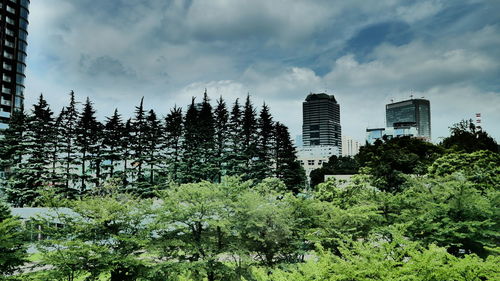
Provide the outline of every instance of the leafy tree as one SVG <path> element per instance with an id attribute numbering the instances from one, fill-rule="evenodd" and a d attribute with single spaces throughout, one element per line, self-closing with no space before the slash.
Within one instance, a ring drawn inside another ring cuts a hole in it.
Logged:
<path id="1" fill-rule="evenodd" d="M 425 174 L 429 165 L 442 154 L 442 149 L 432 144 L 416 138 L 406 137 L 400 137 L 382 141 L 378 141 L 373 145 L 368 144 L 361 148 L 359 153 L 355 157 L 359 163 L 360 167 L 367 167 L 366 171 L 373 176 L 373 184 L 378 188 L 384 191 L 393 192 L 400 192 L 406 179 L 405 175 L 409 174 L 420 175 Z"/>
<path id="2" fill-rule="evenodd" d="M 226 171 L 225 170 L 227 167 L 227 151 L 229 132 L 229 116 L 225 101 L 221 97 L 217 101 L 217 105 L 214 111 L 215 147 L 214 160 L 215 160 L 216 172 L 215 181 L 220 183 Z"/>
<path id="3" fill-rule="evenodd" d="M 278 122 L 275 125 L 275 141 L 274 154 L 276 166 L 275 173 L 276 177 L 282 180 L 286 185 L 289 188 L 296 193 L 304 187 L 305 183 L 305 173 L 302 167 L 296 157 L 295 148 L 292 143 L 287 127 Z"/>
<path id="4" fill-rule="evenodd" d="M 443 140 L 441 144 L 443 147 L 457 151 L 472 152 L 482 150 L 488 150 L 494 152 L 499 152 L 499 147 L 495 140 L 486 132 L 479 128 L 475 126 L 472 120 L 463 120 L 458 123 L 453 125 L 450 129 L 451 135 Z"/>
<path id="5" fill-rule="evenodd" d="M 311 171 L 310 178 L 310 183 L 311 187 L 314 187 L 320 183 L 324 182 L 325 175 L 345 175 L 354 174 L 358 173 L 359 165 L 354 157 L 348 157 L 332 155 L 329 159 L 328 162 L 323 164 L 323 167 Z"/>
<path id="6" fill-rule="evenodd" d="M 170 112 L 165 119 L 165 135 L 166 147 L 166 162 L 168 174 L 171 175 L 173 181 L 177 182 L 179 178 L 179 163 L 182 150 L 183 123 L 182 108 L 174 107 Z"/>
<path id="7" fill-rule="evenodd" d="M 18 267 L 26 262 L 27 254 L 26 252 L 27 248 L 24 239 L 24 235 L 21 228 L 21 222 L 16 218 L 12 216 L 9 207 L 4 203 L 0 201 L 0 279 L 3 280 L 2 276 L 8 274 L 12 274 Z"/>

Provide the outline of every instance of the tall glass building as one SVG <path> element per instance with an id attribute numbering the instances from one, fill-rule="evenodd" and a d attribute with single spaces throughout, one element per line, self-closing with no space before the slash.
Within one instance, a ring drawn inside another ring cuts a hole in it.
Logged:
<path id="1" fill-rule="evenodd" d="M 316 94 L 312 93 L 306 97 L 306 101 L 303 104 L 303 127 L 302 131 L 303 145 L 306 146 L 322 145 L 335 146 L 341 151 L 342 142 L 341 139 L 340 111 L 340 107 L 333 95 L 329 95 L 325 93 L 320 93 Z"/>
<path id="2" fill-rule="evenodd" d="M 0 85 L 1 89 L 0 104 L 0 129 L 5 129 L 14 110 L 22 108 L 24 96 L 24 87 L 26 60 L 28 18 L 29 11 L 28 9 L 30 2 L 29 0 L 0 0 L 0 15 L 1 19 L 0 24 Z"/>
<path id="3" fill-rule="evenodd" d="M 421 137 L 427 140 L 431 141 L 431 125 L 430 104 L 429 100 L 423 99 L 411 99 L 403 101 L 389 104 L 386 105 L 386 127 L 392 128 L 396 131 L 399 129 L 403 129 L 407 130 L 413 127 L 417 129 L 417 137 Z"/>

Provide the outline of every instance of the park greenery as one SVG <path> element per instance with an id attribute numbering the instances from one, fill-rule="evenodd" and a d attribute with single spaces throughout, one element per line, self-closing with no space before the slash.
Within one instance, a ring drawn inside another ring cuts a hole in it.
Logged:
<path id="1" fill-rule="evenodd" d="M 56 117 L 48 127 L 36 117 L 40 108 L 48 108 L 42 97 L 32 112 L 14 122 L 2 141 L 2 165 L 12 168 L 3 187 L 7 203 L 16 206 L 44 206 L 53 211 L 23 223 L 11 215 L 5 202 L 0 208 L 0 280 L 112 280 L 256 280 L 429 280 L 483 281 L 500 279 L 500 224 L 500 156 L 497 146 L 478 146 L 472 150 L 461 149 L 461 140 L 475 133 L 477 138 L 491 138 L 484 132 L 479 134 L 468 127 L 459 127 L 442 144 L 435 145 L 413 138 L 386 139 L 364 147 L 356 158 L 333 157 L 311 180 L 322 173 L 356 174 L 348 181 L 331 180 L 305 186 L 286 127 L 273 120 L 265 105 L 257 118 L 249 97 L 241 111 L 237 101 L 229 114 L 220 98 L 213 110 L 205 94 L 203 103 L 190 105 L 185 115 L 175 107 L 162 123 L 147 114 L 143 125 L 138 125 L 142 104 L 137 107 L 135 118 L 123 123 L 116 112 L 102 127 L 91 133 L 77 132 L 73 143 L 66 138 L 72 135 L 65 129 L 54 135 L 52 129 L 67 128 L 68 116 Z M 81 113 L 74 115 L 75 128 L 83 128 L 80 121 L 88 112 L 88 101 Z M 125 135 L 109 122 L 131 131 Z M 158 141 L 161 148 L 153 149 L 152 139 Z M 24 142 L 15 143 L 15 136 L 22 138 Z M 140 136 L 144 146 L 138 149 Z M 143 126 L 144 134 L 137 132 Z M 90 138 L 102 138 L 96 142 Z"/>

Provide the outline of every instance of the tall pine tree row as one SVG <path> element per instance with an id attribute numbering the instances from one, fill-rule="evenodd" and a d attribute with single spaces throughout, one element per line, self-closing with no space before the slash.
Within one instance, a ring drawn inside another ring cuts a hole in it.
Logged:
<path id="1" fill-rule="evenodd" d="M 296 193 L 305 187 L 306 178 L 305 173 L 296 156 L 295 149 L 291 140 L 289 132 L 287 127 L 278 122 L 275 125 L 275 144 L 274 148 L 275 166 L 275 176 L 283 181 L 289 189 Z"/>
<path id="2" fill-rule="evenodd" d="M 112 116 L 106 118 L 106 122 L 103 129 L 103 140 L 101 151 L 102 149 L 102 159 L 103 179 L 114 178 L 117 174 L 117 170 L 120 171 L 119 165 L 122 160 L 124 155 L 123 146 L 125 138 L 125 127 L 123 123 L 122 118 L 117 109 L 116 108 Z"/>
<path id="3" fill-rule="evenodd" d="M 60 164 L 63 171 L 63 183 L 60 192 L 67 197 L 75 197 L 76 193 L 75 192 L 76 181 L 79 176 L 77 172 L 77 167 L 80 163 L 80 159 L 78 153 L 78 148 L 76 143 L 78 120 L 79 114 L 76 105 L 75 97 L 73 91 L 71 91 L 69 105 L 65 107 L 64 111 L 62 112 L 61 121 L 61 151 Z"/>
<path id="4" fill-rule="evenodd" d="M 244 174 L 246 179 L 253 179 L 256 175 L 255 162 L 257 159 L 257 126 L 256 111 L 250 99 L 250 95 L 247 95 L 242 118 L 243 134 L 243 139 L 242 148 L 244 160 Z"/>
<path id="5" fill-rule="evenodd" d="M 163 127 L 154 110 L 150 110 L 147 115 L 146 119 L 145 142 L 145 164 L 146 180 L 147 184 L 144 186 L 149 190 L 140 191 L 143 193 L 151 195 L 151 188 L 157 183 L 157 179 L 162 162 L 161 152 L 163 143 L 162 137 L 162 133 Z"/>
<path id="6" fill-rule="evenodd" d="M 232 107 L 230 119 L 228 127 L 229 129 L 227 147 L 228 145 L 226 162 L 227 164 L 226 174 L 232 176 L 241 176 L 244 174 L 245 162 L 243 142 L 244 142 L 243 129 L 243 119 L 240 105 L 238 99 L 236 99 Z"/>
<path id="7" fill-rule="evenodd" d="M 141 98 L 140 104 L 136 107 L 134 119 L 132 120 L 131 147 L 131 155 L 132 159 L 131 168 L 131 172 L 129 176 L 132 180 L 136 182 L 140 182 L 145 180 L 143 172 L 144 166 L 145 161 L 147 156 L 146 153 L 146 134 L 147 128 L 146 113 L 143 106 L 143 102 L 144 98 Z"/>
<path id="8" fill-rule="evenodd" d="M 199 139 L 199 176 L 201 180 L 214 181 L 216 177 L 215 144 L 215 123 L 211 105 L 206 90 L 202 101 L 197 123 Z"/>
<path id="9" fill-rule="evenodd" d="M 255 165 L 255 178 L 258 180 L 262 180 L 269 177 L 272 177 L 273 173 L 272 168 L 273 164 L 273 160 L 274 134 L 274 125 L 270 111 L 268 106 L 264 104 L 260 112 L 258 122 L 258 128 L 257 151 L 257 159 Z"/>
<path id="10" fill-rule="evenodd" d="M 194 97 L 193 96 L 192 101 L 187 110 L 184 120 L 184 131 L 183 146 L 182 148 L 183 152 L 181 162 L 180 182 L 186 183 L 191 182 L 197 182 L 201 180 L 201 176 L 199 167 L 200 159 L 200 140 L 198 119 L 199 112 L 196 106 Z"/>

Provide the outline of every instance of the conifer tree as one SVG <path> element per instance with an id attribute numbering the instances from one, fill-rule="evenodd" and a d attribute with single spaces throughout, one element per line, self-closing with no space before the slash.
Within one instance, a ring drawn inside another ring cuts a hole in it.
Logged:
<path id="1" fill-rule="evenodd" d="M 288 129 L 285 125 L 278 122 L 275 125 L 275 154 L 274 152 L 276 166 L 275 173 L 276 177 L 280 179 L 285 183 L 287 187 L 295 193 L 297 193 L 305 186 L 305 173 L 299 162 L 297 161 L 295 148 L 292 143 Z"/>
<path id="2" fill-rule="evenodd" d="M 61 151 L 63 146 L 62 131 L 62 124 L 65 113 L 64 107 L 59 114 L 55 119 L 53 129 L 53 133 L 51 139 L 49 140 L 50 150 L 50 162 L 51 170 L 50 179 L 52 186 L 57 190 L 61 190 L 64 176 L 62 175 L 60 167 L 60 163 Z"/>
<path id="3" fill-rule="evenodd" d="M 130 162 L 132 158 L 132 150 L 133 146 L 132 144 L 134 136 L 133 137 L 132 119 L 128 118 L 125 124 L 121 141 L 122 151 L 123 152 L 122 157 L 123 165 L 122 176 L 123 188 L 126 188 L 129 184 L 129 180 L 132 174 L 130 166 Z"/>
<path id="4" fill-rule="evenodd" d="M 177 182 L 179 178 L 179 163 L 182 150 L 183 121 L 182 109 L 176 106 L 170 111 L 170 112 L 165 119 L 165 147 L 165 161 L 168 173 L 173 181 Z"/>
<path id="5" fill-rule="evenodd" d="M 76 166 L 79 164 L 78 153 L 76 142 L 78 118 L 79 114 L 76 107 L 76 103 L 73 90 L 70 93 L 70 101 L 68 106 L 66 106 L 63 112 L 61 124 L 61 140 L 64 142 L 61 146 L 61 155 L 60 162 L 63 169 L 64 186 L 61 192 L 67 197 L 73 197 L 76 195 L 74 189 L 75 181 L 78 177 L 76 170 Z"/>
<path id="6" fill-rule="evenodd" d="M 246 178 L 251 179 L 255 177 L 255 171 L 254 162 L 257 156 L 257 128 L 256 111 L 252 104 L 250 99 L 250 95 L 247 95 L 246 102 L 245 102 L 242 120 L 243 146 L 242 146 L 244 161 L 244 171 Z"/>
<path id="7" fill-rule="evenodd" d="M 132 172 L 131 177 L 136 181 L 140 181 L 144 180 L 143 170 L 144 163 L 146 156 L 146 132 L 147 128 L 146 119 L 146 113 L 143 106 L 143 102 L 144 98 L 141 98 L 140 104 L 136 107 L 134 120 L 133 118 L 132 123 L 131 146 L 132 166 Z"/>
<path id="8" fill-rule="evenodd" d="M 195 104 L 195 98 L 193 97 L 190 105 L 189 106 L 184 119 L 184 133 L 183 150 L 181 172 L 181 182 L 186 183 L 199 181 L 201 177 L 199 173 L 199 162 L 200 140 L 198 120 L 199 112 Z"/>
<path id="9" fill-rule="evenodd" d="M 238 99 L 237 98 L 232 108 L 230 119 L 228 127 L 229 129 L 228 141 L 227 166 L 227 174 L 233 176 L 243 175 L 244 171 L 244 162 L 245 160 L 243 156 L 243 131 L 242 114 Z"/>
<path id="10" fill-rule="evenodd" d="M 273 160 L 274 134 L 273 132 L 274 126 L 271 114 L 268 106 L 264 104 L 260 112 L 258 122 L 258 129 L 257 152 L 257 158 L 255 166 L 255 179 L 262 180 L 273 175 L 272 167 Z"/>
<path id="11" fill-rule="evenodd" d="M 41 188 L 48 183 L 50 172 L 49 168 L 50 150 L 49 142 L 52 135 L 53 125 L 53 114 L 44 98 L 41 94 L 37 104 L 33 105 L 33 110 L 26 120 L 26 135 L 22 138 L 24 149 L 20 163 L 13 170 L 9 182 L 8 193 L 10 198 L 15 205 L 22 206 L 32 205 L 39 194 Z"/>
<path id="12" fill-rule="evenodd" d="M 221 182 L 221 178 L 225 175 L 226 162 L 227 154 L 227 145 L 229 133 L 228 131 L 229 127 L 229 116 L 225 101 L 223 100 L 222 95 L 217 101 L 217 105 L 214 111 L 215 126 L 215 145 L 214 149 L 215 171 L 216 176 L 215 177 L 215 182 Z"/>
<path id="13" fill-rule="evenodd" d="M 102 150 L 104 164 L 103 167 L 105 174 L 104 178 L 113 178 L 115 175 L 115 171 L 119 163 L 123 158 L 123 148 L 125 128 L 120 114 L 116 108 L 112 116 L 106 118 L 106 122 L 104 126 L 103 148 Z"/>
<path id="14" fill-rule="evenodd" d="M 212 109 L 206 90 L 205 91 L 199 114 L 198 119 L 199 149 L 199 169 L 200 179 L 211 181 L 215 179 L 216 174 L 215 147 L 215 124 Z"/>
<path id="15" fill-rule="evenodd" d="M 80 161 L 81 169 L 79 179 L 80 177 L 80 191 L 83 195 L 88 189 L 87 185 L 87 181 L 91 181 L 93 177 L 90 167 L 93 159 L 99 148 L 98 144 L 100 128 L 100 125 L 95 116 L 95 111 L 89 98 L 88 97 L 78 120 L 76 134 L 76 143 L 80 157 Z"/>
<path id="16" fill-rule="evenodd" d="M 147 167 L 148 181 L 150 186 L 154 185 L 158 171 L 158 167 L 161 162 L 160 154 L 161 144 L 163 142 L 161 138 L 162 134 L 162 128 L 160 120 L 158 119 L 154 110 L 150 110 L 146 118 L 145 146 L 145 163 Z"/>

